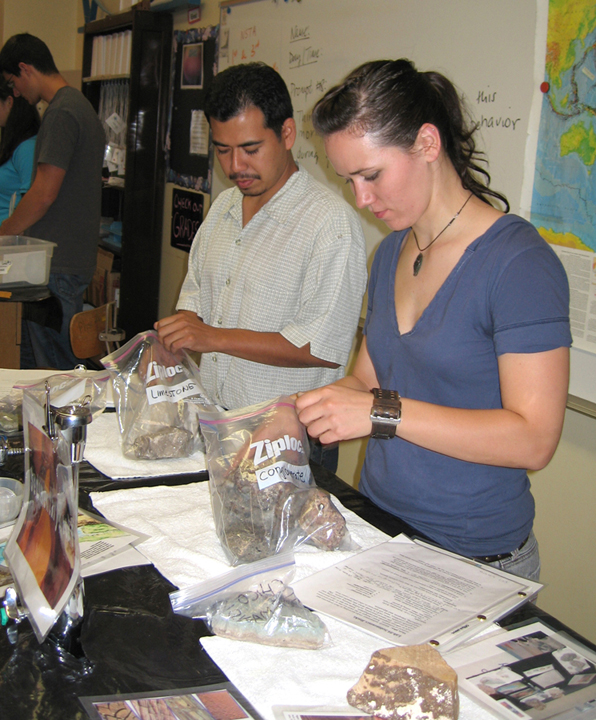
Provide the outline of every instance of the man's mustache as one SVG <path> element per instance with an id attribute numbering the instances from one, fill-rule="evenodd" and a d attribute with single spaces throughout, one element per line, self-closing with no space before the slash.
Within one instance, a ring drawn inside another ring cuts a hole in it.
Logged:
<path id="1" fill-rule="evenodd" d="M 260 175 L 256 174 L 248 174 L 234 173 L 228 176 L 231 181 L 239 180 L 254 179 L 260 180 L 261 179 Z"/>

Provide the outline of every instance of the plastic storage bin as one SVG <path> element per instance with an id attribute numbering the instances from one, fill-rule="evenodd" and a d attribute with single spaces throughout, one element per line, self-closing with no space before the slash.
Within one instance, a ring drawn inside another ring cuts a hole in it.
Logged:
<path id="1" fill-rule="evenodd" d="M 51 260 L 56 243 L 30 237 L 12 235 L 14 236 L 0 236 L 0 286 L 47 285 L 49 278 Z"/>

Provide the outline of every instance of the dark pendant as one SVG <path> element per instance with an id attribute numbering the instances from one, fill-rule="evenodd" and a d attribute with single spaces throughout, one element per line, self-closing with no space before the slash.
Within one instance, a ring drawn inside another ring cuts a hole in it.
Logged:
<path id="1" fill-rule="evenodd" d="M 423 260 L 423 256 L 422 253 L 419 253 L 413 264 L 413 276 L 417 276 L 419 272 L 422 265 Z"/>

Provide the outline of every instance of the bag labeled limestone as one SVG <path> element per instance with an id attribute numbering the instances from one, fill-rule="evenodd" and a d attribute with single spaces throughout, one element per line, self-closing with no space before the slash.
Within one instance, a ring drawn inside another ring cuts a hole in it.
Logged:
<path id="1" fill-rule="evenodd" d="M 199 379 L 199 368 L 184 350 L 179 354 L 172 354 L 160 343 L 154 330 L 139 334 L 113 353 L 102 359 L 103 365 L 112 372 L 114 397 L 121 436 L 123 454 L 128 457 L 148 460 L 187 457 L 205 448 L 199 430 L 199 408 L 209 404 Z"/>

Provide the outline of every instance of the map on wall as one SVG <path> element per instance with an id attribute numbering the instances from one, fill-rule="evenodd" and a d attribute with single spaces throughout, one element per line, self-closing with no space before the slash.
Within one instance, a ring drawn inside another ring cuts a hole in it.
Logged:
<path id="1" fill-rule="evenodd" d="M 540 87 L 542 95 L 530 211 L 530 220 L 558 254 L 567 272 L 571 293 L 571 323 L 574 347 L 596 353 L 596 174 L 596 3 L 592 0 L 549 0 L 544 71 L 544 81 Z"/>

